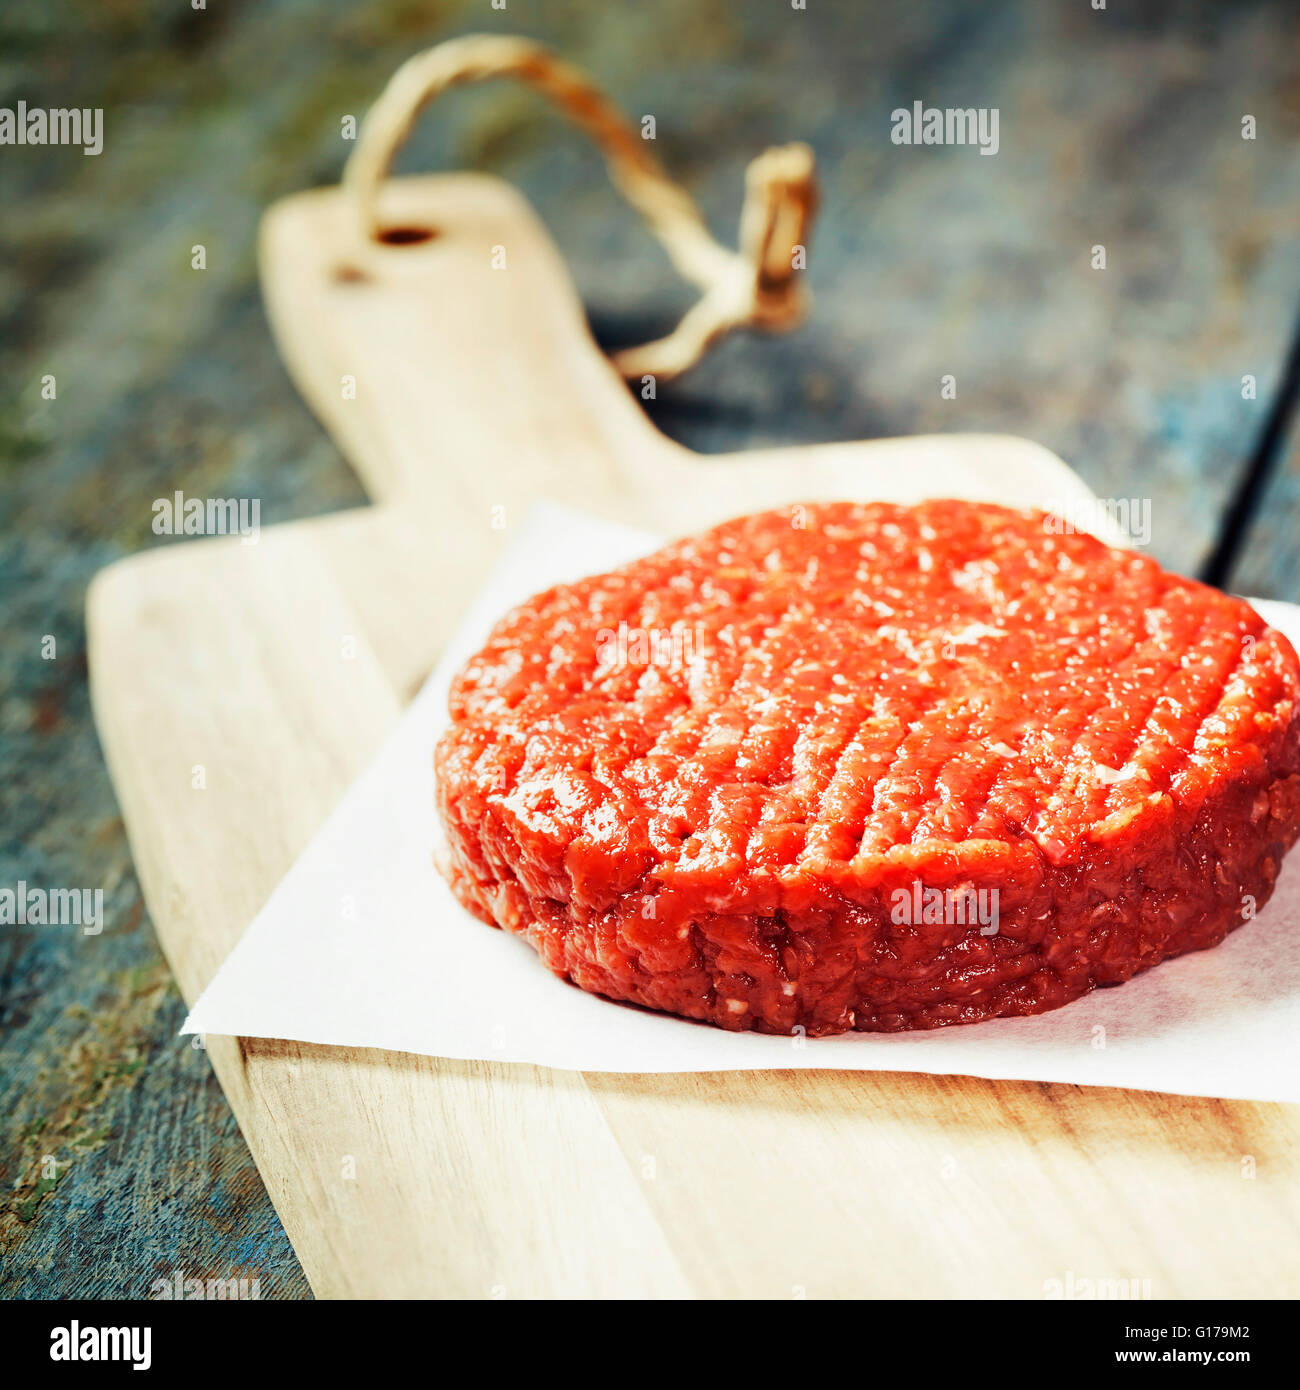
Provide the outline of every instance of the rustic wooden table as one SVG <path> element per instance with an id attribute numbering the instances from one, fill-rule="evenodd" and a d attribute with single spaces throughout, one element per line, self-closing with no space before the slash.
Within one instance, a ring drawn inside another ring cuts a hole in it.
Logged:
<path id="1" fill-rule="evenodd" d="M 728 3 L 513 3 L 504 14 L 481 4 L 323 3 L 173 7 L 10 0 L 0 18 L 0 105 L 104 107 L 105 151 L 0 147 L 0 556 L 5 624 L 0 656 L 0 883 L 104 887 L 107 922 L 97 938 L 49 927 L 0 928 L 0 1296 L 142 1296 L 159 1274 L 260 1270 L 262 1297 L 304 1297 L 309 1291 L 202 1052 L 175 1036 L 183 1011 L 153 938 L 89 716 L 82 618 L 86 582 L 103 563 L 152 544 L 153 499 L 173 494 L 259 497 L 264 524 L 359 503 L 361 489 L 290 387 L 265 330 L 254 272 L 254 234 L 261 207 L 288 190 L 336 179 L 346 152 L 341 119 L 360 114 L 398 62 L 417 47 L 458 32 L 490 27 L 541 37 L 593 72 L 633 115 L 656 115 L 660 156 L 694 191 L 723 240 L 733 239 L 744 163 L 764 145 L 802 137 L 817 151 L 825 199 L 809 269 L 816 305 L 796 335 L 733 340 L 651 406 L 661 429 L 697 449 L 954 430 L 1025 434 L 1066 457 L 1102 497 L 1150 499 L 1153 552 L 1168 566 L 1193 573 L 1211 548 L 1232 483 L 1264 421 L 1300 303 L 1300 115 L 1294 77 L 1300 18 L 1292 4 L 1131 4 L 1099 12 L 1073 0 L 868 6 L 812 0 L 808 10 Z M 691 296 L 607 184 L 597 156 L 528 93 L 497 85 L 447 99 L 419 130 L 400 168 L 489 168 L 521 186 L 554 230 L 603 342 L 626 344 L 665 327 Z M 1300 468 L 1291 438 L 1230 584 L 1240 592 L 1300 599 Z M 998 108 L 999 152 L 891 145 L 890 112 L 913 104 Z M 941 399 L 939 379 L 953 375 L 957 399 Z M 1104 272 L 1089 264 L 1096 244 L 1108 248 Z"/>

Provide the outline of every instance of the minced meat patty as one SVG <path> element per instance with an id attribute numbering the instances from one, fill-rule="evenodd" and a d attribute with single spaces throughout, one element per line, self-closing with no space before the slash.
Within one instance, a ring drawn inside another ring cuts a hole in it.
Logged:
<path id="1" fill-rule="evenodd" d="M 1265 901 L 1300 826 L 1300 680 L 1294 648 L 1248 605 L 1034 513 L 953 500 L 917 504 L 811 504 L 739 518 L 613 572 L 550 589 L 509 613 L 452 685 L 450 726 L 436 749 L 437 802 L 448 839 L 447 874 L 461 902 L 484 920 L 526 938 L 553 972 L 594 993 L 734 1029 L 807 1034 L 926 1028 L 1050 1010 L 1180 953 L 1217 944 Z"/>

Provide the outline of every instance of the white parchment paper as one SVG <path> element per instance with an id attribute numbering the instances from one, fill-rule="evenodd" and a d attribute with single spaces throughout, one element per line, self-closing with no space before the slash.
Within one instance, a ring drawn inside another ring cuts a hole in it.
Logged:
<path id="1" fill-rule="evenodd" d="M 655 548 L 658 538 L 547 505 L 533 512 L 436 670 L 367 771 L 361 776 L 264 907 L 194 1007 L 182 1030 L 398 1050 L 459 1059 L 495 1060 L 592 1071 L 647 1072 L 814 1068 L 915 1071 L 1114 1086 L 1229 1098 L 1300 1102 L 1300 850 L 1289 858 L 1274 896 L 1258 917 L 1215 949 L 1181 958 L 1047 1015 L 907 1034 L 862 1034 L 814 1040 L 731 1033 L 593 998 L 549 974 L 526 944 L 477 922 L 458 905 L 433 867 L 431 849 L 438 834 L 432 796 L 432 749 L 444 725 L 449 680 L 507 608 L 546 587 L 615 566 Z M 1300 607 L 1259 601 L 1259 611 L 1300 646 Z"/>

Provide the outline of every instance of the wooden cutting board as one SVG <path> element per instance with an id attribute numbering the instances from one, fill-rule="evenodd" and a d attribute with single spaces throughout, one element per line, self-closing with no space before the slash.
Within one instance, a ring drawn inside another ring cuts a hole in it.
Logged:
<path id="1" fill-rule="evenodd" d="M 98 576 L 87 602 L 94 709 L 149 908 L 182 992 L 191 1003 L 396 720 L 531 499 L 545 496 L 669 534 L 799 498 L 961 495 L 1064 507 L 1089 494 L 1050 452 L 1016 439 L 959 435 L 697 457 L 658 435 L 594 344 L 561 260 L 527 205 L 503 183 L 473 175 L 391 182 L 384 191 L 384 223 L 434 235 L 363 243 L 337 189 L 303 195 L 276 206 L 264 224 L 262 254 L 270 317 L 296 382 L 362 477 L 375 503 L 364 510 L 269 529 L 251 546 L 226 537 L 167 547 L 116 564 Z M 1135 1280 L 1153 1296 L 1296 1295 L 1298 1115 L 1289 1107 L 964 1078 L 824 1072 L 609 1076 L 210 1036 L 207 1050 L 314 1291 L 321 1296 L 1003 1296 L 1036 1298 L 1092 1280 Z"/>

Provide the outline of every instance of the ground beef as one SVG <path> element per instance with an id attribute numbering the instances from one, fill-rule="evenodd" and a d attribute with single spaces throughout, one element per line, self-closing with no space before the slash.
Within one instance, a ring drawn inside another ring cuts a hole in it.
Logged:
<path id="1" fill-rule="evenodd" d="M 551 970 L 587 991 L 735 1029 L 807 1034 L 924 1028 L 1047 1011 L 1180 953 L 1217 944 L 1265 901 L 1300 826 L 1300 677 L 1293 647 L 1245 602 L 1165 572 L 1150 558 L 1109 548 L 1045 515 L 951 500 L 917 505 L 810 504 L 737 519 L 613 572 L 549 590 L 508 614 L 452 686 L 450 727 L 436 749 L 437 802 L 448 840 L 446 870 L 459 899 L 480 918 L 528 939 Z"/>

